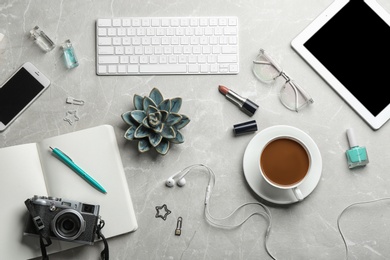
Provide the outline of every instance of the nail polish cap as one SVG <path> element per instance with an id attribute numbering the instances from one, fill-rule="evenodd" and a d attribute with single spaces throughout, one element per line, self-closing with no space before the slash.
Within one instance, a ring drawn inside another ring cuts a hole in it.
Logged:
<path id="1" fill-rule="evenodd" d="M 241 123 L 233 125 L 233 131 L 236 136 L 238 135 L 247 134 L 245 133 L 250 133 L 254 132 L 258 130 L 256 121 L 255 120 L 251 120 L 251 121 Z"/>
<path id="2" fill-rule="evenodd" d="M 352 128 L 348 128 L 350 129 L 347 129 L 347 137 L 349 142 L 350 148 L 358 146 L 354 132 Z"/>

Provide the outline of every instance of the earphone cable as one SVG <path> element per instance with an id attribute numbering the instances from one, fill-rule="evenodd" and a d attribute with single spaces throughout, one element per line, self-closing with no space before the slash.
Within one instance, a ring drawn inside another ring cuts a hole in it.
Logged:
<path id="1" fill-rule="evenodd" d="M 219 228 L 231 229 L 239 227 L 242 225 L 253 216 L 258 215 L 262 216 L 267 220 L 268 224 L 267 229 L 264 236 L 264 246 L 268 255 L 273 259 L 276 259 L 271 253 L 268 248 L 268 239 L 271 231 L 272 223 L 272 218 L 270 210 L 266 206 L 261 203 L 257 202 L 248 202 L 243 204 L 239 206 L 231 212 L 228 216 L 221 218 L 217 218 L 212 216 L 209 210 L 208 202 L 211 197 L 212 189 L 214 188 L 216 180 L 215 175 L 212 169 L 207 166 L 203 164 L 195 164 L 182 169 L 184 170 L 180 171 L 185 173 L 181 174 L 179 179 L 182 178 L 194 168 L 197 167 L 203 167 L 207 169 L 209 174 L 209 182 L 206 190 L 205 201 L 205 205 L 204 212 L 206 220 L 211 224 Z M 257 205 L 261 207 L 266 212 L 254 212 L 252 213 L 239 223 L 232 225 L 220 224 L 215 221 L 222 221 L 227 219 L 234 215 L 240 209 L 244 207 L 250 205 Z"/>
<path id="2" fill-rule="evenodd" d="M 349 254 L 348 247 L 344 234 L 342 232 L 340 225 L 340 220 L 343 214 L 350 208 L 354 206 L 366 204 L 378 202 L 385 200 L 390 200 L 390 197 L 384 197 L 386 198 L 382 198 L 368 201 L 354 203 L 346 207 L 339 215 L 337 219 L 337 226 L 345 247 L 345 259 L 348 259 Z"/>
<path id="3" fill-rule="evenodd" d="M 272 259 L 276 260 L 277 259 L 273 256 L 268 247 L 268 241 L 271 229 L 271 216 L 266 213 L 262 212 L 256 212 L 252 213 L 239 223 L 235 225 L 228 225 L 216 223 L 215 221 L 208 216 L 206 208 L 207 208 L 207 205 L 205 205 L 205 212 L 206 220 L 211 224 L 219 228 L 230 229 L 238 228 L 242 225 L 253 216 L 255 215 L 259 215 L 264 217 L 267 221 L 268 222 L 268 226 L 264 236 L 264 246 L 267 253 Z M 243 206 L 242 204 L 240 207 Z"/>

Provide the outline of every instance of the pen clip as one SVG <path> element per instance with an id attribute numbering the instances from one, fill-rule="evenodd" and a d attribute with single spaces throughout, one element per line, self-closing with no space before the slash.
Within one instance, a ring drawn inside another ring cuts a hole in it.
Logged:
<path id="1" fill-rule="evenodd" d="M 59 149 L 57 148 L 53 148 L 50 146 L 49 146 L 52 151 L 56 150 L 60 152 L 63 156 L 67 157 L 69 160 L 73 162 L 73 160 L 65 153 Z"/>

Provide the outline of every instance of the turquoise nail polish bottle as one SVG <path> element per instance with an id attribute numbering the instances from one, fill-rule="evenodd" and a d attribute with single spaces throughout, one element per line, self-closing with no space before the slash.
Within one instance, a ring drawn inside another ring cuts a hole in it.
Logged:
<path id="1" fill-rule="evenodd" d="M 354 133 L 352 128 L 351 128 L 347 130 L 347 137 L 349 142 L 350 148 L 350 149 L 346 151 L 346 154 L 349 168 L 354 168 L 360 166 L 365 166 L 369 161 L 366 149 L 365 147 L 358 146 Z"/>
<path id="2" fill-rule="evenodd" d="M 62 45 L 63 53 L 64 51 L 65 64 L 68 69 L 71 69 L 77 67 L 79 64 L 78 60 L 74 51 L 72 44 L 68 38 Z"/>

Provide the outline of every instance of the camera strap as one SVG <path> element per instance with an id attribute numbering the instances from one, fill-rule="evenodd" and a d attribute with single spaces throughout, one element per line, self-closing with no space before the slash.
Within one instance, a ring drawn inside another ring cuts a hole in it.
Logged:
<path id="1" fill-rule="evenodd" d="M 41 249 L 42 257 L 43 260 L 47 260 L 49 259 L 46 251 L 46 247 L 52 244 L 52 242 L 48 234 L 47 234 L 43 232 L 44 226 L 43 222 L 41 218 L 36 212 L 34 208 L 33 204 L 30 199 L 26 199 L 25 204 L 29 212 L 37 231 L 38 231 L 40 238 L 40 245 Z"/>
<path id="2" fill-rule="evenodd" d="M 102 252 L 101 253 L 101 260 L 109 260 L 109 247 L 106 239 L 102 233 L 101 230 L 104 226 L 105 225 L 105 221 L 99 218 L 100 221 L 98 225 L 97 226 L 96 233 L 99 239 L 101 238 L 102 239 L 104 244 L 104 248 Z"/>

